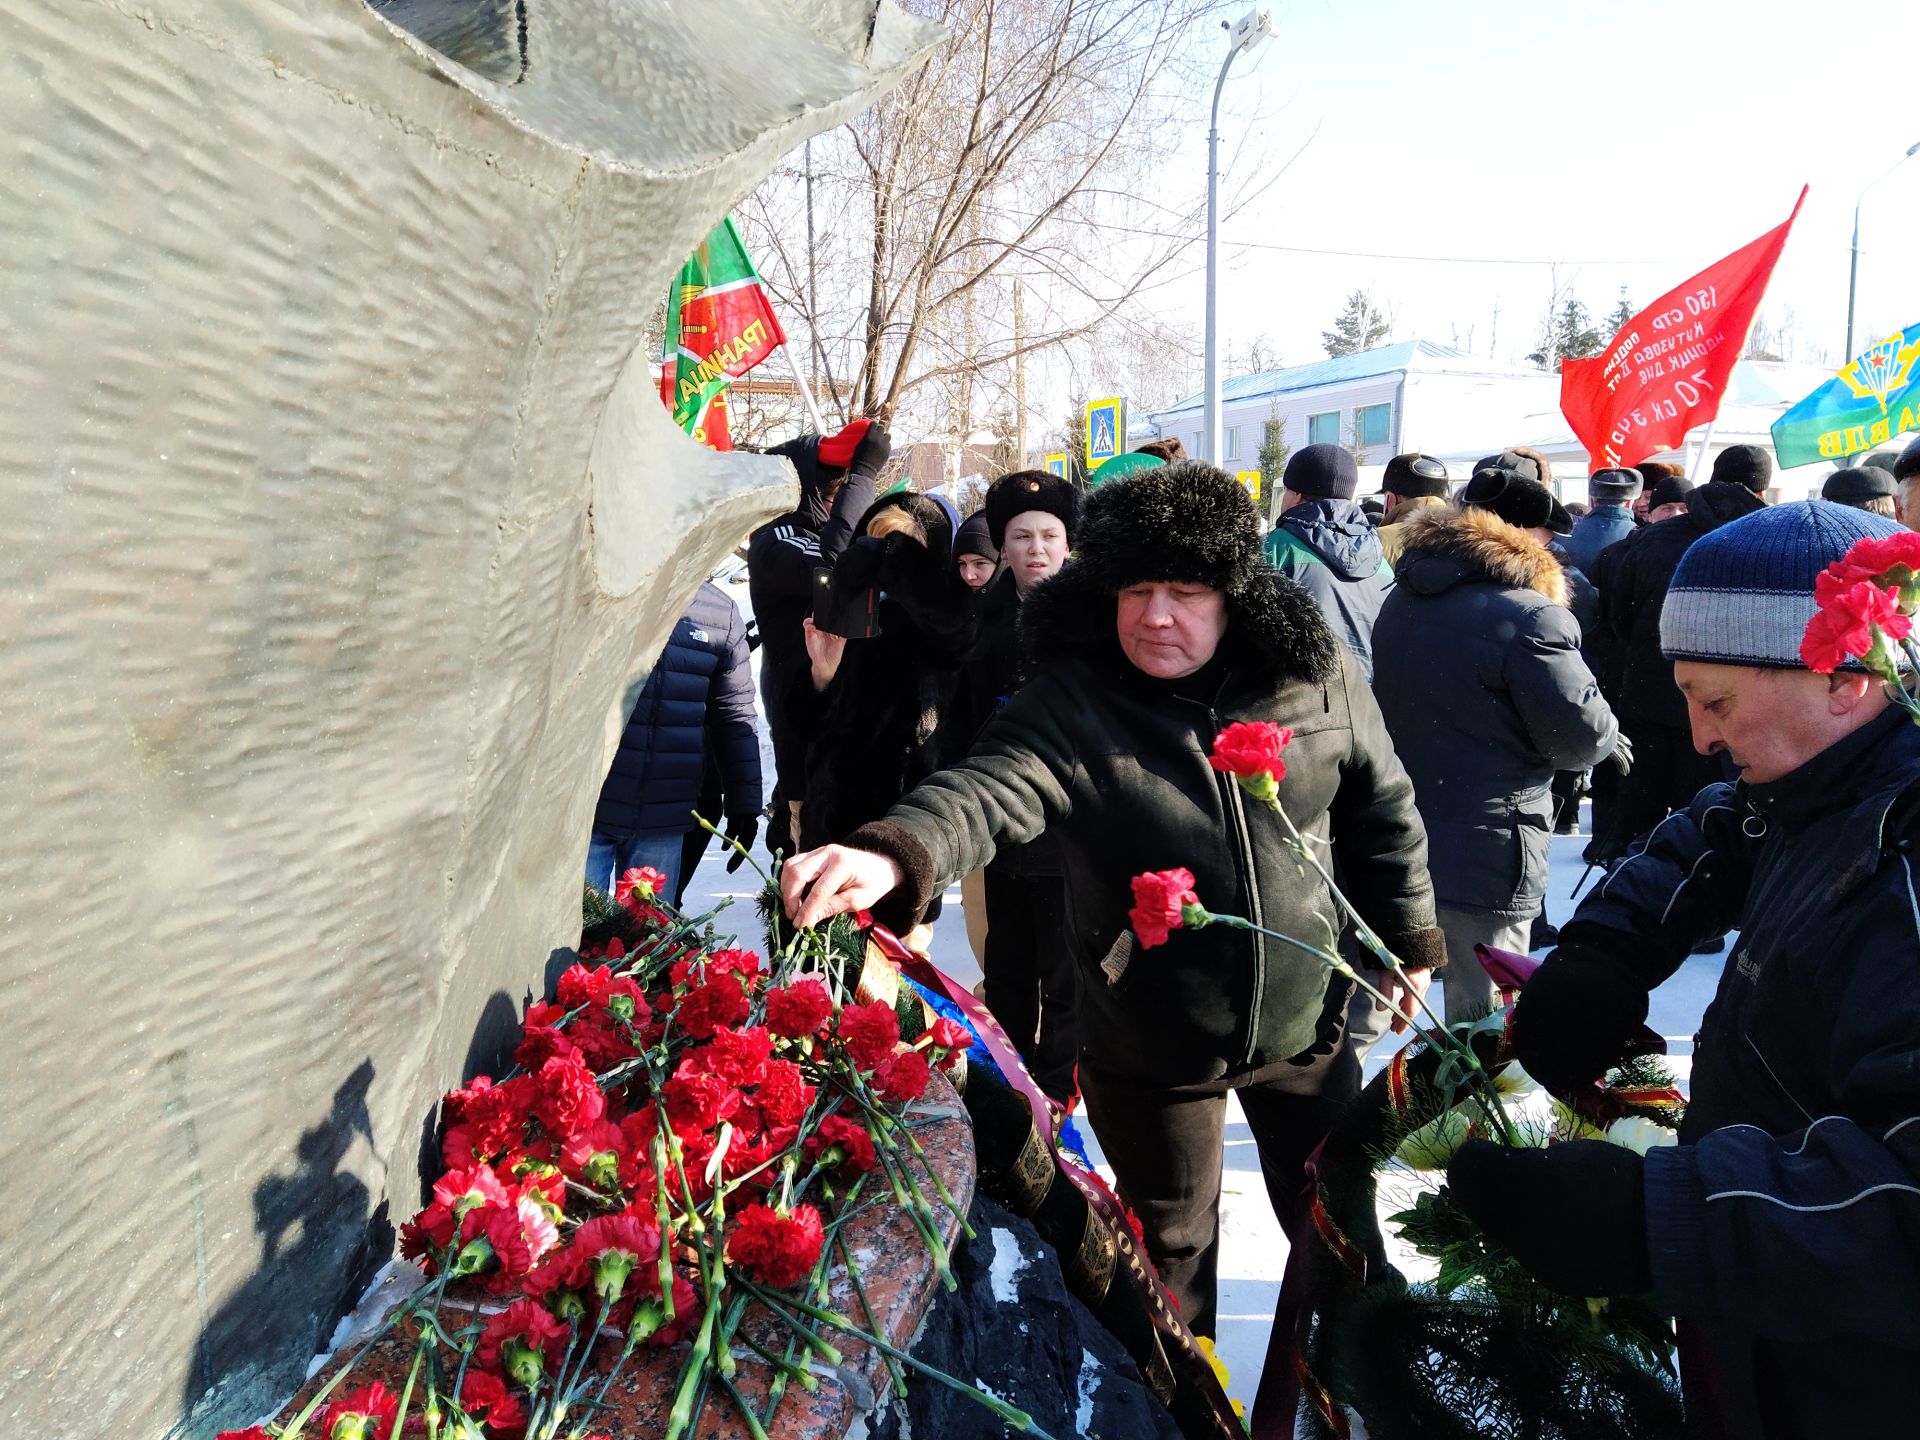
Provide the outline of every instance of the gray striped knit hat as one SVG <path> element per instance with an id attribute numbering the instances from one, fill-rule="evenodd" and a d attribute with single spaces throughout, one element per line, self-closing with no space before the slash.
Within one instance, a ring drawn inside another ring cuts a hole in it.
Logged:
<path id="1" fill-rule="evenodd" d="M 1857 540 L 1900 534 L 1903 528 L 1891 519 L 1817 499 L 1767 507 L 1711 531 L 1688 547 L 1674 575 L 1660 617 L 1660 641 L 1667 659 L 1770 668 L 1806 668 L 1799 654 L 1800 641 L 1815 611 L 1814 580 L 1829 565 L 1842 559 Z M 1859 662 L 1850 660 L 1840 668 L 1859 670 Z"/>

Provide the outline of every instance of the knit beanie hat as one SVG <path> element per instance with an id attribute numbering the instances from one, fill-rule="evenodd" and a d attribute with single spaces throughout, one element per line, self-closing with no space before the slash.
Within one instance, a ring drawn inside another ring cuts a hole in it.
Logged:
<path id="1" fill-rule="evenodd" d="M 1592 473 L 1588 480 L 1588 495 L 1591 502 L 1615 504 L 1629 503 L 1640 495 L 1644 482 L 1642 475 L 1635 469 L 1605 468 Z"/>
<path id="2" fill-rule="evenodd" d="M 1202 584 L 1231 595 L 1242 589 L 1262 565 L 1259 522 L 1248 491 L 1231 475 L 1201 461 L 1184 461 L 1130 474 L 1089 496 L 1075 554 L 1076 572 L 1094 578 L 1100 589 L 1110 594 L 1146 581 Z"/>
<path id="3" fill-rule="evenodd" d="M 1858 506 L 1877 498 L 1893 498 L 1898 485 L 1890 472 L 1874 466 L 1863 465 L 1856 468 L 1844 468 L 1832 472 L 1822 484 L 1821 499 L 1843 505 Z"/>
<path id="4" fill-rule="evenodd" d="M 1668 475 L 1662 477 L 1654 486 L 1649 499 L 1649 510 L 1656 510 L 1669 504 L 1683 504 L 1695 486 L 1682 475 Z"/>
<path id="5" fill-rule="evenodd" d="M 1051 514 L 1060 520 L 1066 531 L 1069 544 L 1074 542 L 1078 509 L 1078 493 L 1069 482 L 1044 470 L 1024 470 L 1007 473 L 995 481 L 988 492 L 984 507 L 991 540 L 996 550 L 1003 546 L 1006 527 L 1018 514 L 1035 511 Z"/>
<path id="6" fill-rule="evenodd" d="M 1393 457 L 1386 465 L 1382 481 L 1381 492 L 1405 498 L 1444 498 L 1448 495 L 1450 476 L 1444 464 L 1433 457 L 1420 453 L 1409 453 Z"/>
<path id="7" fill-rule="evenodd" d="M 1799 654 L 1800 641 L 1815 611 L 1814 580 L 1829 565 L 1842 559 L 1857 540 L 1899 535 L 1901 525 L 1866 511 L 1817 499 L 1766 507 L 1715 529 L 1693 542 L 1684 553 L 1666 595 L 1660 618 L 1661 649 L 1668 659 L 1767 668 L 1806 668 Z M 1862 668 L 1851 659 L 1842 669 Z"/>
<path id="8" fill-rule="evenodd" d="M 1756 494 L 1763 493 L 1772 479 L 1773 465 L 1771 456 L 1760 446 L 1749 444 L 1740 444 L 1729 447 L 1714 459 L 1711 481 L 1737 483 Z"/>
<path id="9" fill-rule="evenodd" d="M 1339 446 L 1322 443 L 1308 446 L 1290 456 L 1283 471 L 1282 488 L 1309 498 L 1353 499 L 1358 483 L 1357 466 L 1352 454 Z"/>
<path id="10" fill-rule="evenodd" d="M 983 509 L 964 520 L 957 533 L 954 548 L 954 559 L 969 555 L 981 557 L 993 563 L 998 562 L 998 548 L 993 544 L 986 515 Z"/>
<path id="11" fill-rule="evenodd" d="M 1916 475 L 1920 475 L 1920 438 L 1916 438 L 1900 454 L 1894 465 L 1893 474 L 1897 480 L 1903 480 Z"/>

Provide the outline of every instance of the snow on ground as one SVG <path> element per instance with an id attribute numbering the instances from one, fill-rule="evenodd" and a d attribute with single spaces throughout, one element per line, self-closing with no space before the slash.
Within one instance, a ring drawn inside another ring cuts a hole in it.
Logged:
<path id="1" fill-rule="evenodd" d="M 1236 1103 L 1230 1101 L 1227 1116 L 1221 1224 L 1218 1355 L 1230 1370 L 1232 1395 L 1251 1406 L 1262 1368 L 1288 1246 L 1268 1203 L 1254 1142 Z M 1652 997 L 1650 1023 L 1667 1038 L 1669 1062 L 1685 1088 L 1696 1026 L 1716 989 L 1725 953 L 1692 957 Z M 723 934 L 732 929 L 744 943 L 759 944 L 762 937 L 751 905 L 759 882 L 748 868 L 727 876 L 718 844 L 712 846 L 687 891 L 687 909 L 698 915 L 725 896 L 739 901 L 720 922 Z M 958 886 L 948 889 L 943 917 L 934 929 L 931 952 L 934 963 L 969 989 L 981 978 L 965 935 Z M 1579 856 L 1587 840 L 1588 808 L 1582 807 L 1582 835 L 1555 838 L 1546 909 L 1555 923 L 1568 919 L 1574 907 L 1573 892 L 1586 867 Z M 1410 1172 L 1382 1185 L 1381 1214 L 1405 1208 L 1419 1182 Z M 1090 1126 L 1080 1126 L 1103 1177 L 1113 1179 Z M 1391 1057 L 1393 1045 L 1384 1041 L 1369 1059 L 1367 1076 L 1375 1075 Z M 1424 1262 L 1402 1250 L 1392 1258 L 1411 1274 L 1423 1274 Z M 744 583 L 725 586 L 746 614 L 750 612 Z M 773 764 L 762 730 L 763 767 L 770 778 Z M 755 843 L 754 856 L 764 867 L 770 863 L 763 844 Z"/>

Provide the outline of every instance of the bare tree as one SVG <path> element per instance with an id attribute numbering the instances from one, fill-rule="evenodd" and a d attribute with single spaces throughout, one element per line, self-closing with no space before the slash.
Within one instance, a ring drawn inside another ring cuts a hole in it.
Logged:
<path id="1" fill-rule="evenodd" d="M 1229 8 L 1222 0 L 906 0 L 907 7 L 947 25 L 949 38 L 924 69 L 862 116 L 814 144 L 811 169 L 816 213 L 830 217 L 813 253 L 822 298 L 812 317 L 831 371 L 848 386 L 848 410 L 893 423 L 904 408 L 927 430 L 965 435 L 1012 400 L 1013 362 L 1104 334 L 1133 338 L 1135 352 L 1166 340 L 1148 305 L 1154 288 L 1180 278 L 1204 232 L 1204 187 L 1163 184 L 1177 147 L 1206 102 L 1191 60 L 1215 61 L 1207 20 Z M 751 241 L 784 312 L 806 314 L 800 198 L 790 170 L 764 184 L 743 210 Z M 1265 187 L 1285 166 L 1246 167 L 1248 185 Z"/>

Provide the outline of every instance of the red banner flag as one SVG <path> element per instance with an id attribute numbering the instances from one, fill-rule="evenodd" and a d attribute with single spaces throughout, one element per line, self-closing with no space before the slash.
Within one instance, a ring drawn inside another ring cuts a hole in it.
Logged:
<path id="1" fill-rule="evenodd" d="M 1561 411 L 1590 455 L 1592 469 L 1632 465 L 1659 451 L 1679 448 L 1691 427 L 1712 421 L 1718 410 L 1733 366 L 1743 348 L 1765 289 L 1807 192 L 1805 187 L 1786 221 L 1667 293 L 1627 322 L 1599 356 L 1562 362 Z"/>

